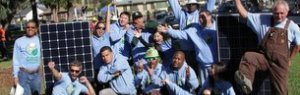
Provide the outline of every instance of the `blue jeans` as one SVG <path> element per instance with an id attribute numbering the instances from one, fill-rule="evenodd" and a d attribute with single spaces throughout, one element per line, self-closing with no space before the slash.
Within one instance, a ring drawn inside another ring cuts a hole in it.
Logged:
<path id="1" fill-rule="evenodd" d="M 216 0 L 207 0 L 206 9 L 211 12 L 213 11 L 215 6 Z"/>
<path id="2" fill-rule="evenodd" d="M 19 71 L 18 76 L 19 83 L 24 89 L 24 95 L 40 95 L 41 87 L 41 77 L 40 77 L 39 73 L 35 73 L 31 74 L 27 73 L 28 72 Z"/>

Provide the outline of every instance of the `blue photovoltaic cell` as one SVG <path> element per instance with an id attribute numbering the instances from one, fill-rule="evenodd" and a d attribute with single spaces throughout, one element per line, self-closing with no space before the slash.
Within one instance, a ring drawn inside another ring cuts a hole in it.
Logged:
<path id="1" fill-rule="evenodd" d="M 82 75 L 83 75 L 87 76 L 90 80 L 94 76 L 93 69 L 92 58 L 92 54 L 89 29 L 89 23 L 87 22 L 73 22 L 69 23 L 62 23 L 48 24 L 44 24 L 40 26 L 40 35 L 42 47 L 42 59 L 44 63 L 45 76 L 46 84 L 46 91 L 51 93 L 51 90 L 54 82 L 53 77 L 47 65 L 49 61 L 53 61 L 57 64 L 55 68 L 62 72 L 68 72 L 69 68 L 69 63 L 75 60 L 81 61 L 83 65 L 83 70 Z"/>

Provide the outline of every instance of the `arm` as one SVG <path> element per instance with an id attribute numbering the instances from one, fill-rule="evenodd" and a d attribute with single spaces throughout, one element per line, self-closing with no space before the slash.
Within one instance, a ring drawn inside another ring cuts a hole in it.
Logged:
<path id="1" fill-rule="evenodd" d="M 187 91 L 186 91 L 174 83 L 173 83 L 168 80 L 166 81 L 166 85 L 167 85 L 169 90 L 177 95 L 193 95 Z"/>
<path id="2" fill-rule="evenodd" d="M 85 93 L 88 95 L 96 95 L 93 87 L 88 80 L 87 77 L 83 76 L 81 77 L 80 78 L 80 82 L 84 84 L 85 84 L 86 88 L 87 86 L 88 91 Z"/>
<path id="3" fill-rule="evenodd" d="M 13 52 L 13 74 L 14 78 L 16 78 L 17 80 L 19 69 L 20 71 L 20 61 L 19 63 L 20 57 L 18 57 L 22 54 L 20 54 L 21 50 L 20 52 L 20 47 L 18 45 L 18 40 L 16 40 L 14 45 Z"/>
<path id="4" fill-rule="evenodd" d="M 182 11 L 182 8 L 179 3 L 178 0 L 168 0 L 169 3 L 172 9 L 174 15 L 176 19 L 180 19 L 180 15 Z"/>
<path id="5" fill-rule="evenodd" d="M 152 46 L 151 44 L 146 42 L 141 36 L 143 34 L 139 33 L 136 33 L 135 35 L 135 39 L 136 37 L 144 46 L 148 48 Z"/>
<path id="6" fill-rule="evenodd" d="M 137 73 L 134 80 L 135 80 L 135 84 L 137 88 L 138 87 L 144 88 L 146 86 L 147 78 L 147 74 L 145 70 L 142 71 Z"/>
<path id="7" fill-rule="evenodd" d="M 181 31 L 180 30 L 168 29 L 168 32 L 167 33 L 173 38 L 177 39 L 188 40 L 188 36 L 186 32 L 187 31 L 198 31 L 196 30 L 192 30 L 194 29 L 191 28 Z"/>
<path id="8" fill-rule="evenodd" d="M 291 60 L 296 56 L 300 49 L 300 30 L 299 26 L 296 25 L 298 24 L 292 24 L 291 23 L 292 27 L 296 27 L 293 29 L 296 29 L 292 31 L 294 31 L 295 38 L 294 41 L 296 44 L 292 49 L 290 55 L 289 66 L 291 64 Z"/>
<path id="9" fill-rule="evenodd" d="M 187 79 L 187 85 L 189 89 L 194 90 L 199 86 L 199 82 L 196 75 L 194 70 L 190 67 L 189 66 L 190 73 L 189 77 Z"/>
<path id="10" fill-rule="evenodd" d="M 235 0 L 235 3 L 237 7 L 237 9 L 239 13 L 242 17 L 246 19 L 248 15 L 247 16 L 248 12 L 243 6 L 241 2 L 241 0 Z"/>
<path id="11" fill-rule="evenodd" d="M 14 44 L 13 53 L 13 71 L 14 83 L 15 85 L 19 83 L 18 78 L 18 73 L 20 69 L 20 61 L 19 63 L 20 57 L 18 56 L 22 55 L 20 53 L 20 47 L 18 45 L 18 40 L 16 40 Z"/>
<path id="12" fill-rule="evenodd" d="M 48 66 L 52 73 L 55 79 L 55 80 L 59 80 L 63 77 L 62 76 L 55 68 L 55 63 L 51 61 L 49 63 L 48 61 Z"/>
<path id="13" fill-rule="evenodd" d="M 111 7 L 111 3 L 107 6 L 108 8 L 108 10 L 106 15 L 105 28 L 106 26 L 105 32 L 111 32 L 109 31 L 110 29 L 110 23 L 111 13 L 109 8 Z"/>
<path id="14" fill-rule="evenodd" d="M 167 77 L 167 73 L 164 69 L 159 76 L 158 78 L 153 78 L 152 82 L 153 84 L 158 86 L 161 87 L 163 86 L 162 80 L 166 79 Z"/>
<path id="15" fill-rule="evenodd" d="M 115 77 L 107 71 L 109 70 L 104 66 L 101 66 L 97 77 L 98 81 L 102 83 L 106 83 L 111 80 L 113 79 L 111 78 Z"/>
<path id="16" fill-rule="evenodd" d="M 295 45 L 292 49 L 291 51 L 290 58 L 293 59 L 299 51 L 300 49 L 300 45 Z"/>

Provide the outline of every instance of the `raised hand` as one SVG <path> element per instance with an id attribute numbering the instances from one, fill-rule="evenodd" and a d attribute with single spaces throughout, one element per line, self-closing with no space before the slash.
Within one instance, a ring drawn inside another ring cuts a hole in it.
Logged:
<path id="1" fill-rule="evenodd" d="M 48 66 L 50 69 L 54 69 L 55 65 L 56 64 L 52 61 L 50 61 L 49 63 L 48 61 Z"/>
<path id="2" fill-rule="evenodd" d="M 188 65 L 186 68 L 186 79 L 189 79 L 190 75 L 190 69 Z"/>
<path id="3" fill-rule="evenodd" d="M 158 26 L 157 27 L 157 31 L 160 32 L 166 33 L 168 29 L 167 26 L 160 25 Z"/>
<path id="4" fill-rule="evenodd" d="M 134 33 L 134 36 L 137 38 L 141 37 L 142 33 L 141 34 L 141 29 L 136 29 Z"/>
<path id="5" fill-rule="evenodd" d="M 169 79 L 166 79 L 162 80 L 162 83 L 165 85 L 170 83 Z"/>
<path id="6" fill-rule="evenodd" d="M 82 76 L 80 78 L 80 82 L 84 84 L 88 83 L 89 82 L 87 78 L 88 77 Z"/>
<path id="7" fill-rule="evenodd" d="M 154 68 L 152 68 L 148 66 L 147 69 L 149 75 L 152 76 L 154 72 Z"/>
<path id="8" fill-rule="evenodd" d="M 127 32 L 130 26 L 129 24 L 126 24 L 124 28 Z"/>
<path id="9" fill-rule="evenodd" d="M 141 72 L 142 72 L 144 68 L 144 64 L 141 59 L 140 61 L 139 59 L 138 64 L 138 68 L 137 66 L 138 70 L 136 71 Z"/>
<path id="10" fill-rule="evenodd" d="M 121 75 L 121 71 L 115 71 L 117 72 L 113 73 L 114 74 L 112 75 L 116 77 Z"/>

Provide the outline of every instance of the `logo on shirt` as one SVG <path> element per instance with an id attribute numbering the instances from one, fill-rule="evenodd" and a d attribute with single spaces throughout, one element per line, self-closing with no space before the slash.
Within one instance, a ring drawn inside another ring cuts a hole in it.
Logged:
<path id="1" fill-rule="evenodd" d="M 35 63 L 39 64 L 39 51 L 36 44 L 34 43 L 30 43 L 26 46 L 26 50 L 27 54 L 30 54 L 26 57 L 26 61 L 32 63 L 37 64 Z"/>
<path id="2" fill-rule="evenodd" d="M 67 86 L 67 91 L 68 95 L 72 95 L 75 89 L 75 88 L 73 84 L 71 84 Z"/>
<path id="3" fill-rule="evenodd" d="M 31 43 L 27 45 L 26 49 L 27 53 L 33 56 L 37 56 L 38 52 L 38 51 L 37 47 L 35 43 Z"/>

